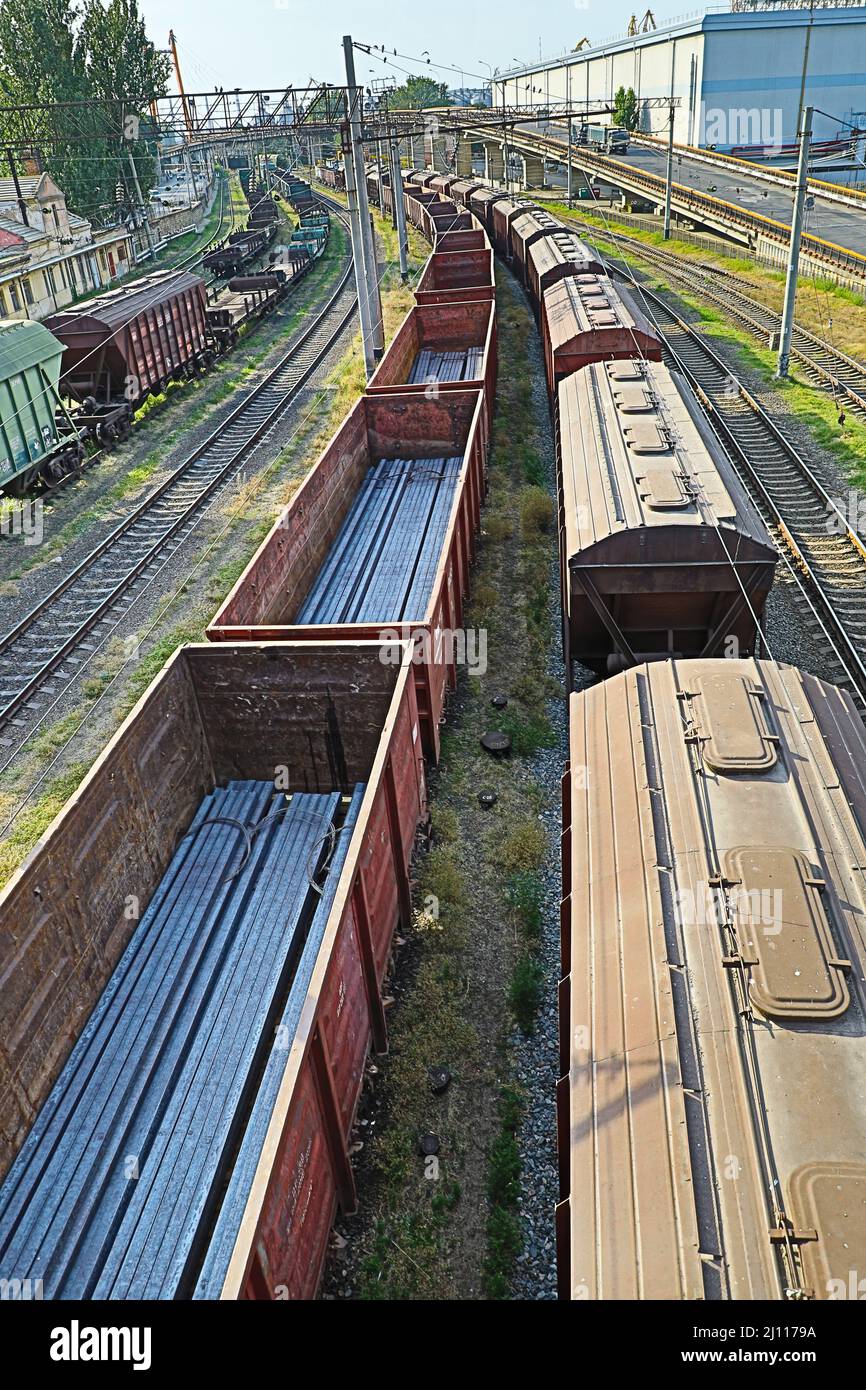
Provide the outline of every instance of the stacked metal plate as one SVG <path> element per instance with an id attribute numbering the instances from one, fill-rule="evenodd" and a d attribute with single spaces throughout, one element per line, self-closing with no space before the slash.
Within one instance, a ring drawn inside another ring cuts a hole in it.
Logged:
<path id="1" fill-rule="evenodd" d="M 462 462 L 461 457 L 415 459 L 384 459 L 371 467 L 295 621 L 299 624 L 393 623 L 424 620 L 447 531 Z"/>
<path id="2" fill-rule="evenodd" d="M 340 795 L 276 795 L 271 783 L 237 781 L 205 798 L 0 1191 L 0 1277 L 42 1279 L 45 1298 L 172 1298 L 191 1289 L 215 1213 L 222 1201 L 243 1127 L 268 1068 L 275 1024 L 283 1013 L 306 942 L 321 939 L 331 901 L 324 896 L 351 831 L 342 821 Z"/>
<path id="3" fill-rule="evenodd" d="M 416 357 L 409 379 L 410 384 L 422 384 L 428 382 L 444 381 L 477 380 L 480 376 L 484 350 L 480 347 L 473 347 L 468 349 L 456 351 L 438 351 L 423 349 Z"/>

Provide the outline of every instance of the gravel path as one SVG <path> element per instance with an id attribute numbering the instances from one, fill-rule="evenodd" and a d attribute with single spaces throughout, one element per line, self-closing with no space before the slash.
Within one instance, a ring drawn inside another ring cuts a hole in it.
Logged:
<path id="1" fill-rule="evenodd" d="M 555 734 L 555 745 L 534 755 L 529 764 L 533 776 L 548 794 L 549 808 L 541 816 L 548 834 L 548 852 L 542 875 L 545 890 L 542 931 L 536 957 L 542 969 L 541 998 L 534 1033 L 527 1038 L 516 1028 L 510 1039 L 516 1077 L 525 1094 L 525 1111 L 519 1138 L 522 1173 L 520 1202 L 524 1241 L 513 1283 L 514 1297 L 524 1300 L 556 1300 L 554 1209 L 558 1198 L 558 1186 L 555 1090 L 559 1074 L 558 1020 L 558 985 L 560 977 L 560 917 L 561 883 L 560 842 L 562 828 L 560 784 L 568 752 L 567 702 L 558 696 L 548 701 L 548 715 Z M 529 348 L 533 369 L 533 413 L 541 425 L 539 454 L 544 463 L 548 490 L 556 497 L 554 433 L 550 420 L 540 341 L 536 333 Z M 566 675 L 559 636 L 561 630 L 560 579 L 555 535 L 550 546 L 550 620 L 553 637 L 547 674 L 564 690 Z"/>

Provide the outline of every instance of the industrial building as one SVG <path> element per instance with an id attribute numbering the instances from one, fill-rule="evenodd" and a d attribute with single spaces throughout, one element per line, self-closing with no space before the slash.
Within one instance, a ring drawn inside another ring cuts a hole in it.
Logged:
<path id="1" fill-rule="evenodd" d="M 640 104 L 640 129 L 647 133 L 667 131 L 668 109 L 647 104 L 652 98 L 678 97 L 674 131 L 677 142 L 727 149 L 743 146 L 775 146 L 796 141 L 800 99 L 816 108 L 814 133 L 817 140 L 828 140 L 846 131 L 845 123 L 866 128 L 866 5 L 792 3 L 753 5 L 734 0 L 734 7 L 717 7 L 648 32 L 634 34 L 496 75 L 494 88 L 496 101 L 542 108 L 556 101 L 604 102 L 621 86 L 634 89 Z"/>

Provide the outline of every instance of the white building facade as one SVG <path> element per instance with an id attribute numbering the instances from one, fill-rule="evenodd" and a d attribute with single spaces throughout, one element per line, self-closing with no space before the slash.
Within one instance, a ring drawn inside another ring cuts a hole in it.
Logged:
<path id="1" fill-rule="evenodd" d="M 679 143 L 725 147 L 795 142 L 800 99 L 817 108 L 814 129 L 815 139 L 829 139 L 847 130 L 846 123 L 866 128 L 866 5 L 788 5 L 765 8 L 713 9 L 645 34 L 630 36 L 497 75 L 494 84 L 495 102 L 540 107 L 556 101 L 605 102 L 622 86 L 634 89 L 640 104 L 640 130 L 660 134 L 667 131 L 668 109 L 645 104 L 652 98 L 678 97 L 674 135 Z"/>

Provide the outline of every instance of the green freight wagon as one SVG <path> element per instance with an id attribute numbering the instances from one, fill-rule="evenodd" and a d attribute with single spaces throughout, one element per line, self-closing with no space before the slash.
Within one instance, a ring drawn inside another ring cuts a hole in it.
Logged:
<path id="1" fill-rule="evenodd" d="M 83 457 L 83 445 L 61 405 L 58 391 L 63 345 L 40 323 L 29 320 L 0 320 L 0 490 L 20 496 L 40 478 L 58 479 Z M 65 427 L 58 429 L 58 411 Z"/>

